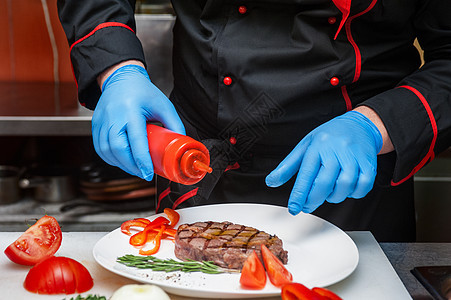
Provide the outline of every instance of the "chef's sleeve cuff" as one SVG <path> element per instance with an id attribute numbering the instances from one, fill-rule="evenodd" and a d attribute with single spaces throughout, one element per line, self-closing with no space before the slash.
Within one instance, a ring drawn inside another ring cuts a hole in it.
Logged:
<path id="1" fill-rule="evenodd" d="M 382 120 L 386 128 L 395 150 L 396 154 L 396 160 L 391 182 L 393 186 L 398 185 L 409 179 L 421 168 L 435 157 L 434 150 L 435 144 L 437 137 L 437 126 L 433 111 L 424 93 L 419 89 L 409 86 L 401 86 L 377 95 L 367 100 L 361 104 L 372 108 L 379 116 Z"/>
<path id="2" fill-rule="evenodd" d="M 118 23 L 113 22 L 101 24 L 88 34 L 71 45 L 70 52 L 73 69 L 78 89 L 78 95 L 80 103 L 89 109 L 94 109 L 100 96 L 101 92 L 97 82 L 97 77 L 104 71 L 110 67 L 127 60 L 139 60 L 145 64 L 145 58 L 141 43 L 131 28 L 125 25 Z"/>

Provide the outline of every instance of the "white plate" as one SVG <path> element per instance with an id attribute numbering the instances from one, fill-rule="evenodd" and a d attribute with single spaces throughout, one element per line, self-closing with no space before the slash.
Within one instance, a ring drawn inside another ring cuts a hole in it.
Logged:
<path id="1" fill-rule="evenodd" d="M 310 214 L 290 215 L 285 207 L 255 204 L 220 204 L 194 207 L 177 210 L 180 215 L 179 224 L 201 221 L 229 221 L 235 223 L 254 227 L 270 234 L 274 234 L 283 240 L 284 249 L 288 251 L 288 263 L 286 267 L 293 275 L 294 281 L 302 283 L 310 288 L 315 286 L 324 287 L 340 281 L 350 275 L 357 266 L 359 258 L 357 247 L 349 236 L 337 227 L 326 221 Z M 129 237 L 121 232 L 120 227 L 105 236 L 97 242 L 93 250 L 94 259 L 106 269 L 120 275 L 140 282 L 154 284 L 173 294 L 201 298 L 243 298 L 276 296 L 280 294 L 280 289 L 273 286 L 269 281 L 265 288 L 261 290 L 247 290 L 240 287 L 239 274 L 217 274 L 189 273 L 175 272 L 169 273 L 131 268 L 116 262 L 116 258 L 128 254 L 139 255 L 137 249 L 129 244 Z M 174 252 L 174 242 L 163 239 L 160 250 L 155 256 L 162 259 L 171 258 L 176 259 Z M 154 219 L 157 215 L 148 218 Z"/>

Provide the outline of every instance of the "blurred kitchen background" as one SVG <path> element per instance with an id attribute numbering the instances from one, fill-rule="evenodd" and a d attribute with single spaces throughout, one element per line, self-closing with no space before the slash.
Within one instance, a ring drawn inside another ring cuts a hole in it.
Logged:
<path id="1" fill-rule="evenodd" d="M 55 216 L 65 231 L 108 231 L 117 228 L 123 220 L 153 214 L 155 206 L 155 185 L 130 176 L 118 169 L 107 165 L 96 155 L 91 141 L 90 122 L 92 112 L 79 105 L 69 57 L 69 48 L 57 15 L 56 0 L 0 0 L 0 227 L 0 231 L 24 231 L 26 221 L 47 214 Z M 415 176 L 415 190 L 417 214 L 417 238 L 419 242 L 451 242 L 451 155 L 451 151 L 445 151 Z M 171 64 L 172 28 L 175 18 L 169 0 L 153 0 L 136 2 L 137 34 L 142 41 L 153 82 L 168 95 L 172 87 Z"/>

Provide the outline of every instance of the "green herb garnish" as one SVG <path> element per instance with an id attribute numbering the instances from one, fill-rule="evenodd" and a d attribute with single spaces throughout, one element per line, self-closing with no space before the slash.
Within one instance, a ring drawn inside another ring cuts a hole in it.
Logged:
<path id="1" fill-rule="evenodd" d="M 152 269 L 153 271 L 157 271 L 172 272 L 176 271 L 187 272 L 201 272 L 209 274 L 229 273 L 234 272 L 240 272 L 236 270 L 227 269 L 220 267 L 216 265 L 211 261 L 196 261 L 192 260 L 184 261 L 177 261 L 173 259 L 159 259 L 153 256 L 145 256 L 126 255 L 117 258 L 117 262 L 118 262 L 127 266 L 142 269 Z"/>

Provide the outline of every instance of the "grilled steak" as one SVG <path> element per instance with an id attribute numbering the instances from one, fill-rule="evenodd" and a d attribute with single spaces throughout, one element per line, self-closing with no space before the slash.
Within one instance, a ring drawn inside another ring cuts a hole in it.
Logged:
<path id="1" fill-rule="evenodd" d="M 216 222 L 208 221 L 206 222 L 198 222 L 191 224 L 183 224 L 179 226 L 175 238 L 175 253 L 176 257 L 182 260 L 213 261 L 217 265 L 225 268 L 234 269 L 241 269 L 248 256 L 255 250 L 260 259 L 261 257 L 261 244 L 265 244 L 271 252 L 275 254 L 285 265 L 288 260 L 288 253 L 283 248 L 282 240 L 275 236 L 254 228 L 228 222 Z"/>

